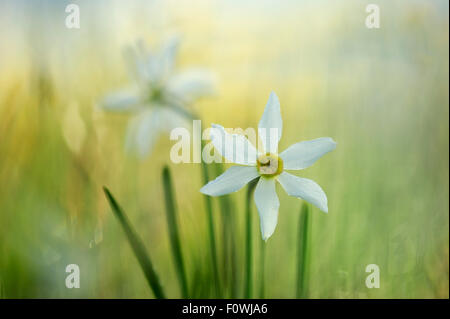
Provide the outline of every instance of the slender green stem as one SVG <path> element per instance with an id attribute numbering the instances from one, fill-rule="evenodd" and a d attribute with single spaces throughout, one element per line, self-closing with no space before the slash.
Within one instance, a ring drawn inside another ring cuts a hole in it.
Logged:
<path id="1" fill-rule="evenodd" d="M 218 267 L 216 247 L 214 224 L 214 218 L 212 210 L 212 202 L 209 196 L 205 195 L 205 204 L 207 213 L 210 250 L 212 261 L 213 271 L 215 283 L 216 293 L 219 297 L 221 291 L 220 287 L 220 283 Z M 192 120 L 199 119 L 198 115 L 192 111 L 188 111 L 186 107 L 188 104 L 187 102 L 174 95 L 169 95 L 171 107 L 177 112 L 186 118 Z M 208 169 L 205 162 L 201 159 L 202 169 L 202 176 L 204 184 L 209 183 L 209 178 Z M 202 138 L 201 141 L 201 149 L 204 149 L 205 144 Z M 199 130 L 202 132 L 202 128 Z"/>
<path id="2" fill-rule="evenodd" d="M 262 240 L 261 239 L 260 256 L 260 264 L 261 268 L 260 273 L 260 299 L 264 299 L 265 297 L 265 262 L 266 246 L 266 242 Z"/>
<path id="3" fill-rule="evenodd" d="M 150 287 L 152 290 L 156 298 L 161 299 L 165 298 L 165 294 L 161 285 L 157 274 L 154 269 L 150 258 L 146 251 L 145 247 L 142 241 L 132 227 L 126 216 L 124 212 L 107 188 L 103 187 L 105 194 L 114 213 L 122 227 L 124 231 L 136 257 L 142 269 Z"/>
<path id="4" fill-rule="evenodd" d="M 176 219 L 177 217 L 177 212 L 175 196 L 174 195 L 172 182 L 170 173 L 169 169 L 166 165 L 163 169 L 162 177 L 163 181 L 165 199 L 166 207 L 166 214 L 171 245 L 173 256 L 174 257 L 177 274 L 179 280 L 181 292 L 183 298 L 188 298 L 188 287 L 186 274 L 183 259 L 181 246 L 178 228 Z"/>
<path id="5" fill-rule="evenodd" d="M 308 247 L 309 225 L 309 216 L 310 214 L 308 205 L 305 203 L 302 204 L 299 220 L 298 231 L 298 247 L 297 258 L 298 256 L 297 265 L 297 287 L 296 294 L 297 298 L 307 298 L 308 294 L 307 269 L 308 265 L 307 261 L 308 253 Z"/>
<path id="6" fill-rule="evenodd" d="M 215 283 L 216 293 L 219 298 L 221 294 L 221 292 L 219 275 L 218 266 L 216 248 L 215 232 L 214 227 L 214 218 L 212 208 L 212 204 L 211 197 L 207 195 L 204 195 L 207 215 L 208 225 L 209 239 L 210 247 L 210 251 L 212 262 L 213 272 Z M 202 167 L 202 175 L 204 183 L 205 184 L 209 182 L 208 168 L 205 162 L 203 160 L 201 161 Z M 202 139 L 202 150 L 204 146 L 204 141 Z"/>
<path id="7" fill-rule="evenodd" d="M 225 274 L 224 278 L 225 282 L 229 283 L 230 293 L 230 298 L 237 298 L 237 263 L 236 250 L 235 229 L 235 225 L 233 217 L 234 210 L 232 201 L 229 195 L 225 195 L 218 198 L 221 211 L 222 220 L 223 260 L 225 268 Z M 216 163 L 215 167 L 216 169 L 216 176 L 221 175 L 224 171 L 222 163 Z"/>
<path id="8" fill-rule="evenodd" d="M 215 233 L 214 226 L 214 218 L 212 210 L 212 203 L 211 198 L 207 195 L 205 195 L 205 204 L 207 213 L 210 247 L 215 284 L 216 292 L 217 296 L 220 297 L 221 293 L 218 265 L 216 247 Z M 198 115 L 194 111 L 189 111 L 184 107 L 189 104 L 174 95 L 170 96 L 172 100 L 171 105 L 175 110 L 188 119 L 192 120 L 199 119 Z M 209 178 L 208 169 L 206 163 L 201 159 L 202 169 L 202 175 L 204 184 L 207 184 L 209 182 Z M 201 138 L 201 149 L 204 149 L 205 143 Z M 202 128 L 199 130 L 202 132 Z"/>
<path id="9" fill-rule="evenodd" d="M 221 224 L 220 222 L 221 230 L 221 236 L 220 238 L 222 242 L 221 257 L 219 261 L 223 268 L 222 274 L 223 286 L 224 292 L 225 292 L 227 284 L 229 281 L 229 277 L 231 274 L 230 269 L 228 261 L 230 260 L 229 253 L 229 239 L 228 233 L 230 228 L 229 225 L 229 220 L 228 216 L 230 208 L 229 207 L 228 195 L 225 195 L 218 197 L 220 209 Z M 214 167 L 215 169 L 215 176 L 217 177 L 223 173 L 222 167 L 220 163 L 215 163 Z"/>
<path id="10" fill-rule="evenodd" d="M 248 299 L 252 297 L 252 284 L 253 286 L 252 277 L 252 222 L 251 209 L 252 195 L 257 183 L 257 180 L 252 180 L 248 185 L 246 200 L 246 272 L 245 279 L 244 298 Z"/>
<path id="11" fill-rule="evenodd" d="M 238 290 L 238 279 L 237 274 L 238 270 L 236 251 L 235 235 L 234 222 L 230 232 L 232 238 L 230 251 L 231 259 L 231 283 L 230 287 L 231 289 L 230 294 L 230 298 L 237 298 Z"/>

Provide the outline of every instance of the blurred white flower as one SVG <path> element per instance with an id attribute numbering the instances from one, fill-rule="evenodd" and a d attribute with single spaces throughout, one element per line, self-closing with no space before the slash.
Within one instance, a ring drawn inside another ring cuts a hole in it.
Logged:
<path id="1" fill-rule="evenodd" d="M 160 133 L 167 132 L 176 127 L 185 126 L 187 118 L 192 118 L 192 114 L 186 107 L 200 97 L 212 94 L 215 86 L 213 74 L 203 69 L 191 69 L 178 73 L 174 72 L 174 66 L 179 44 L 178 38 L 173 37 L 158 51 L 148 51 L 141 40 L 133 47 L 129 47 L 125 52 L 133 82 L 131 86 L 106 96 L 101 104 L 104 109 L 117 112 L 129 112 L 134 114 L 128 126 L 126 140 L 126 148 L 142 158 L 148 155 L 156 141 Z"/>
<path id="2" fill-rule="evenodd" d="M 74 102 L 70 103 L 63 116 L 62 123 L 62 130 L 64 139 L 67 145 L 72 152 L 76 154 L 80 152 L 86 137 L 86 126 L 83 119 L 80 115 L 78 104 Z"/>
<path id="3" fill-rule="evenodd" d="M 326 195 L 319 185 L 312 180 L 298 177 L 286 172 L 286 170 L 300 170 L 308 167 L 325 154 L 335 149 L 336 143 L 329 137 L 319 138 L 314 140 L 301 142 L 294 144 L 278 155 L 278 143 L 281 137 L 282 129 L 282 121 L 278 97 L 272 91 L 258 127 L 258 134 L 262 142 L 262 152 L 258 151 L 243 135 L 231 134 L 227 133 L 222 126 L 213 124 L 210 132 L 212 143 L 219 153 L 228 160 L 241 166 L 232 166 L 221 175 L 201 188 L 202 193 L 212 196 L 219 196 L 237 191 L 254 179 L 259 178 L 254 194 L 254 198 L 260 217 L 260 226 L 263 239 L 267 240 L 273 233 L 277 224 L 279 202 L 275 187 L 277 180 L 289 195 L 303 199 L 317 207 L 324 212 L 328 212 L 327 199 Z M 240 146 L 240 152 L 234 153 L 235 146 L 238 151 Z"/>

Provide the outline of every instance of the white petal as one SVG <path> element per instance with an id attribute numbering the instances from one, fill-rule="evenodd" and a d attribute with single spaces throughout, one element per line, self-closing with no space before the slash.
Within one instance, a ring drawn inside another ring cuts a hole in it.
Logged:
<path id="1" fill-rule="evenodd" d="M 134 118 L 130 123 L 128 129 L 126 140 L 126 149 L 135 153 L 140 157 L 143 158 L 147 156 L 156 142 L 160 132 L 161 132 L 160 119 L 160 115 L 158 110 L 149 110 L 143 112 Z"/>
<path id="2" fill-rule="evenodd" d="M 215 80 L 214 75 L 210 72 L 206 70 L 198 69 L 192 69 L 173 76 L 169 81 L 167 85 L 167 88 L 170 93 L 173 94 L 181 100 L 189 102 L 199 97 L 213 94 L 215 90 Z"/>
<path id="3" fill-rule="evenodd" d="M 255 190 L 254 197 L 255 203 L 257 207 L 260 218 L 260 226 L 263 240 L 267 240 L 273 233 L 276 227 L 277 223 L 279 204 L 279 200 L 275 188 L 275 179 L 269 179 L 261 177 L 259 180 Z"/>
<path id="4" fill-rule="evenodd" d="M 148 82 L 148 73 L 147 62 L 150 56 L 150 54 L 143 40 L 139 39 L 133 44 L 125 47 L 123 51 L 124 58 L 127 65 L 129 73 L 134 80 L 138 82 Z"/>
<path id="5" fill-rule="evenodd" d="M 159 115 L 160 117 L 159 122 L 159 126 L 163 131 L 168 132 L 175 128 L 182 127 L 188 128 L 192 124 L 185 116 L 175 109 L 171 107 L 166 105 L 161 105 L 163 106 L 159 106 Z"/>
<path id="6" fill-rule="evenodd" d="M 212 128 L 210 130 L 210 134 L 211 140 L 214 146 L 220 154 L 224 157 L 230 162 L 242 165 L 256 165 L 256 161 L 258 154 L 256 149 L 248 140 L 244 135 L 236 134 L 231 134 L 227 133 L 223 127 L 216 124 L 212 124 Z"/>
<path id="7" fill-rule="evenodd" d="M 221 175 L 201 188 L 199 191 L 207 195 L 214 196 L 219 196 L 230 193 L 234 192 L 240 189 L 250 181 L 258 177 L 259 175 L 257 172 L 256 167 L 238 166 L 232 166 Z"/>
<path id="8" fill-rule="evenodd" d="M 277 153 L 278 147 L 278 143 L 281 137 L 282 133 L 282 121 L 280 109 L 280 105 L 279 100 L 276 94 L 272 91 L 261 119 L 259 123 L 258 129 L 258 133 L 264 147 L 264 152 Z"/>
<path id="9" fill-rule="evenodd" d="M 163 46 L 158 58 L 158 67 L 159 65 L 158 75 L 161 79 L 167 77 L 172 71 L 175 64 L 175 60 L 177 55 L 180 42 L 180 38 L 176 36 L 172 36 L 174 37 L 169 38 Z"/>
<path id="10" fill-rule="evenodd" d="M 337 144 L 331 138 L 327 137 L 323 137 L 314 140 L 301 142 L 292 145 L 280 154 L 280 157 L 283 159 L 284 169 L 291 170 L 297 170 L 306 168 L 312 165 L 314 162 L 327 153 L 335 149 Z"/>
<path id="11" fill-rule="evenodd" d="M 314 205 L 324 212 L 328 213 L 327 200 L 326 195 L 320 186 L 315 182 L 311 180 L 305 178 L 301 178 L 293 175 L 286 172 L 282 172 L 278 177 L 278 180 L 287 193 L 291 196 L 297 197 L 301 198 L 310 203 Z"/>
<path id="12" fill-rule="evenodd" d="M 125 53 L 125 57 L 128 63 L 131 75 L 143 86 L 147 85 L 150 83 L 160 85 L 172 70 L 174 65 L 179 43 L 179 37 L 172 37 L 164 43 L 161 49 L 156 51 L 155 50 L 149 51 L 142 39 L 138 40 L 135 45 L 126 48 Z"/>
<path id="13" fill-rule="evenodd" d="M 122 111 L 122 112 L 134 110 L 139 107 L 141 101 L 138 92 L 138 90 L 134 88 L 124 89 L 108 95 L 102 100 L 101 106 L 105 109 L 111 111 Z"/>

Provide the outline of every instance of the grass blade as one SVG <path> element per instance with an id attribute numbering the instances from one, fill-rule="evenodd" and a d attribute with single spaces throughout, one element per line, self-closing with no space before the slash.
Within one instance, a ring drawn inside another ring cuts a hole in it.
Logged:
<path id="1" fill-rule="evenodd" d="M 160 284 L 159 278 L 154 269 L 151 260 L 147 253 L 144 245 L 142 241 L 132 227 L 127 218 L 124 212 L 107 188 L 103 186 L 103 189 L 110 205 L 115 215 L 119 221 L 124 231 L 136 257 L 153 292 L 156 298 L 161 299 L 165 298 L 165 294 L 161 285 Z"/>
<path id="2" fill-rule="evenodd" d="M 221 292 L 219 275 L 217 258 L 216 245 L 214 225 L 214 218 L 212 210 L 212 204 L 211 197 L 207 195 L 204 195 L 208 222 L 209 237 L 211 260 L 212 258 L 212 264 L 216 291 L 217 297 L 221 298 Z M 208 167 L 203 160 L 201 161 L 202 167 L 202 175 L 204 183 L 206 185 L 209 181 Z M 202 150 L 205 142 L 202 139 Z"/>
<path id="3" fill-rule="evenodd" d="M 177 213 L 175 197 L 173 194 L 173 189 L 171 177 L 169 169 L 166 165 L 163 169 L 162 177 L 163 181 L 164 191 L 166 207 L 166 213 L 170 239 L 173 256 L 175 260 L 175 264 L 178 278 L 179 279 L 182 296 L 184 298 L 188 298 L 188 287 L 186 273 L 185 271 L 179 234 L 176 218 L 177 217 Z"/>
<path id="4" fill-rule="evenodd" d="M 248 184 L 246 200 L 246 272 L 245 279 L 244 298 L 252 298 L 252 288 L 253 284 L 252 277 L 253 276 L 252 271 L 252 224 L 251 206 L 252 200 L 252 195 L 257 184 L 258 179 L 255 179 Z"/>
<path id="5" fill-rule="evenodd" d="M 298 230 L 298 234 L 297 271 L 297 285 L 296 294 L 297 298 L 307 298 L 308 294 L 307 279 L 307 267 L 308 247 L 309 225 L 309 216 L 310 212 L 307 204 L 303 202 L 301 209 L 299 220 Z"/>
<path id="6" fill-rule="evenodd" d="M 234 210 L 233 207 L 233 203 L 229 195 L 223 195 L 218 198 L 221 212 L 222 222 L 223 257 L 222 259 L 225 267 L 224 272 L 224 278 L 225 282 L 229 283 L 230 297 L 231 299 L 237 298 L 238 288 L 237 275 L 238 269 L 236 252 L 235 225 L 233 215 Z M 222 163 L 216 163 L 215 168 L 216 177 L 222 174 L 224 170 Z"/>

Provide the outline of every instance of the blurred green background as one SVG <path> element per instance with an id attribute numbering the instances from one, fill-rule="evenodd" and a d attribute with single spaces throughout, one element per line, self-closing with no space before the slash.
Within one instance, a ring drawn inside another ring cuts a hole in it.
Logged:
<path id="1" fill-rule="evenodd" d="M 81 9 L 81 29 L 67 29 L 64 24 L 67 1 L 5 1 L 0 2 L 0 296 L 7 298 L 153 298 L 119 224 L 112 214 L 101 188 L 107 185 L 127 212 L 129 218 L 144 241 L 169 297 L 180 297 L 168 238 L 160 170 L 168 162 L 175 182 L 181 237 L 192 297 L 214 297 L 204 201 L 201 194 L 200 164 L 169 164 L 169 152 L 173 142 L 163 135 L 150 157 L 141 162 L 125 154 L 123 144 L 128 116 L 106 113 L 97 107 L 102 96 L 129 83 L 122 48 L 140 37 L 152 45 L 175 32 L 183 36 L 178 66 L 206 66 L 219 78 L 217 94 L 193 106 L 207 127 L 213 122 L 228 127 L 256 127 L 272 89 L 280 98 L 284 127 L 281 150 L 295 142 L 330 135 L 338 144 L 337 149 L 300 174 L 318 182 L 328 195 L 329 215 L 313 207 L 310 244 L 309 298 L 449 298 L 449 26 L 447 1 L 375 1 L 380 7 L 381 29 L 365 28 L 366 5 L 374 1 L 74 1 Z M 278 189 L 281 204 L 277 229 L 266 245 L 265 298 L 295 298 L 298 223 L 301 201 Z M 237 265 L 236 273 L 238 285 L 244 285 L 244 211 L 245 189 L 233 195 Z M 223 252 L 223 222 L 216 198 L 214 202 L 219 265 L 225 287 L 230 277 L 228 255 Z M 255 297 L 258 297 L 261 240 L 257 211 L 253 206 Z M 81 270 L 81 289 L 65 288 L 65 265 L 77 263 Z M 365 266 L 374 263 L 380 266 L 380 289 L 367 289 Z"/>

